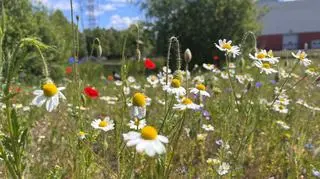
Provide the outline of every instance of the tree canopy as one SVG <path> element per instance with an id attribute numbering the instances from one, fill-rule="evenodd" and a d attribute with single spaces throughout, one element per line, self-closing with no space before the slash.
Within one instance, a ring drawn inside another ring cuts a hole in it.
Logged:
<path id="1" fill-rule="evenodd" d="M 188 48 L 190 48 L 194 57 L 193 63 L 212 62 L 213 55 L 218 55 L 219 53 L 214 47 L 214 43 L 223 38 L 231 39 L 238 43 L 240 42 L 244 33 L 248 31 L 253 31 L 255 32 L 259 30 L 259 24 L 256 22 L 260 12 L 256 5 L 254 0 L 147 0 L 142 2 L 141 3 L 141 8 L 146 10 L 148 18 L 153 22 L 153 30 L 157 33 L 156 46 L 157 52 L 161 55 L 165 55 L 167 52 L 168 40 L 172 35 L 178 37 L 181 44 L 182 51 Z"/>

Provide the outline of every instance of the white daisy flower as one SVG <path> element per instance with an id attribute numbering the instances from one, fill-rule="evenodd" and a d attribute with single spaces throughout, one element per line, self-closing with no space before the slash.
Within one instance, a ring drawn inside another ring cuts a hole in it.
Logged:
<path id="1" fill-rule="evenodd" d="M 166 67 L 165 65 L 162 69 L 164 73 L 167 73 L 167 69 L 168 70 L 168 74 L 172 73 L 171 72 L 171 69 Z"/>
<path id="2" fill-rule="evenodd" d="M 145 118 L 146 114 L 146 107 L 134 106 L 131 108 L 131 114 L 130 112 L 131 118 L 136 118 L 141 119 Z"/>
<path id="3" fill-rule="evenodd" d="M 267 62 L 255 61 L 254 64 L 260 69 L 260 73 L 266 73 L 268 76 L 268 74 L 277 73 L 277 70 L 273 69 L 271 63 Z"/>
<path id="4" fill-rule="evenodd" d="M 212 70 L 216 67 L 212 64 L 209 64 L 203 63 L 202 67 L 203 65 L 203 69 L 204 68 L 211 71 Z"/>
<path id="5" fill-rule="evenodd" d="M 141 89 L 141 85 L 139 84 L 132 84 L 130 87 L 134 89 L 139 90 Z"/>
<path id="6" fill-rule="evenodd" d="M 253 82 L 254 80 L 254 78 L 252 78 L 251 74 L 245 74 L 244 76 L 247 81 L 249 82 Z"/>
<path id="7" fill-rule="evenodd" d="M 23 105 L 21 104 L 13 104 L 12 106 L 14 107 L 12 108 L 19 109 L 23 108 Z"/>
<path id="8" fill-rule="evenodd" d="M 117 80 L 114 82 L 116 86 L 122 86 L 123 82 L 119 80 Z"/>
<path id="9" fill-rule="evenodd" d="M 165 105 L 165 100 L 159 99 L 158 97 L 157 101 L 159 104 L 164 105 Z"/>
<path id="10" fill-rule="evenodd" d="M 203 83 L 204 83 L 204 76 L 200 75 L 202 76 L 197 76 L 192 79 L 192 81 L 194 84 Z"/>
<path id="11" fill-rule="evenodd" d="M 130 93 L 130 87 L 123 86 L 123 90 L 125 95 L 129 95 Z"/>
<path id="12" fill-rule="evenodd" d="M 283 97 L 287 97 L 287 96 L 286 93 L 285 95 L 286 91 L 285 89 L 278 88 L 280 87 L 275 87 L 274 92 L 276 94 L 278 94 L 282 96 Z M 280 90 L 281 90 L 281 91 L 280 92 Z"/>
<path id="13" fill-rule="evenodd" d="M 279 62 L 280 57 L 274 57 L 273 51 L 271 50 L 269 50 L 267 54 L 268 54 L 269 62 L 272 63 L 272 62 L 277 63 Z"/>
<path id="14" fill-rule="evenodd" d="M 23 107 L 22 109 L 24 112 L 29 111 L 30 111 L 31 108 L 28 106 Z"/>
<path id="15" fill-rule="evenodd" d="M 276 122 L 277 126 L 278 125 L 285 130 L 289 130 L 290 128 L 286 123 L 280 120 L 279 120 L 277 121 Z"/>
<path id="16" fill-rule="evenodd" d="M 206 87 L 202 84 L 197 84 L 195 88 L 191 88 L 190 93 L 197 94 L 199 94 L 201 96 L 205 96 L 210 97 L 210 94 L 206 91 Z"/>
<path id="17" fill-rule="evenodd" d="M 174 104 L 173 109 L 183 110 L 190 109 L 196 110 L 200 109 L 200 105 L 198 105 L 192 102 L 192 100 L 188 98 L 184 98 L 179 104 Z"/>
<path id="18" fill-rule="evenodd" d="M 147 77 L 147 82 L 150 83 L 153 88 L 157 86 L 159 82 L 159 78 L 158 77 L 154 75 L 151 75 Z"/>
<path id="19" fill-rule="evenodd" d="M 235 69 L 236 67 L 237 66 L 233 63 L 229 63 L 228 67 L 230 68 L 228 69 Z"/>
<path id="20" fill-rule="evenodd" d="M 77 134 L 79 139 L 82 140 L 86 138 L 86 133 L 82 131 L 79 131 L 78 134 Z"/>
<path id="21" fill-rule="evenodd" d="M 273 110 L 274 110 L 280 113 L 284 113 L 284 114 L 288 113 L 288 110 L 286 106 L 282 104 L 276 104 L 276 102 L 273 106 Z"/>
<path id="22" fill-rule="evenodd" d="M 133 76 L 129 76 L 127 79 L 129 83 L 135 83 L 136 81 L 136 80 Z"/>
<path id="23" fill-rule="evenodd" d="M 278 58 L 273 57 L 272 51 L 270 52 L 270 56 L 268 54 L 266 50 L 260 50 L 259 52 L 255 52 L 254 56 L 251 54 L 249 54 L 249 57 L 254 60 L 262 61 L 271 63 L 272 64 L 278 63 L 279 62 Z M 271 55 L 272 57 L 270 57 Z"/>
<path id="24" fill-rule="evenodd" d="M 227 163 L 223 162 L 219 167 L 217 170 L 217 173 L 222 176 L 223 175 L 227 174 L 228 173 L 230 169 L 230 165 Z"/>
<path id="25" fill-rule="evenodd" d="M 130 120 L 128 124 L 129 128 L 132 129 L 138 130 L 141 129 L 146 126 L 146 121 L 145 119 L 141 120 L 140 120 L 137 118 L 133 119 L 135 120 Z"/>
<path id="26" fill-rule="evenodd" d="M 57 88 L 55 84 L 52 82 L 48 82 L 42 86 L 42 90 L 36 90 L 32 93 L 37 96 L 33 99 L 32 104 L 37 106 L 40 107 L 45 103 L 46 103 L 46 109 L 48 112 L 52 112 L 55 108 L 56 109 L 59 104 L 59 98 L 66 99 L 62 92 L 61 91 L 65 89 L 65 87 L 61 87 Z"/>
<path id="27" fill-rule="evenodd" d="M 307 57 L 307 55 L 304 51 L 300 51 L 300 49 L 295 55 L 292 51 L 292 56 L 299 60 L 300 60 L 300 64 L 305 65 L 303 66 L 308 66 L 313 62 L 305 57 Z"/>
<path id="28" fill-rule="evenodd" d="M 124 139 L 126 142 L 127 147 L 136 146 L 136 148 L 137 152 L 141 153 L 143 152 L 147 154 L 148 156 L 152 157 L 156 155 L 157 154 L 162 154 L 166 152 L 165 145 L 164 147 L 163 143 L 168 143 L 168 138 L 164 136 L 158 134 L 157 130 L 154 127 L 150 126 L 146 126 L 142 128 L 140 132 L 131 131 L 127 133 L 123 134 Z"/>
<path id="29" fill-rule="evenodd" d="M 103 120 L 99 119 L 94 119 L 96 120 L 92 121 L 91 125 L 93 128 L 102 130 L 106 132 L 110 130 L 113 130 L 114 128 L 114 123 L 112 119 L 111 121 L 109 117 L 105 117 Z"/>
<path id="30" fill-rule="evenodd" d="M 169 94 L 173 94 L 177 96 L 181 96 L 186 94 L 186 92 L 185 88 L 182 87 L 181 84 L 180 80 L 176 79 L 174 79 L 170 82 L 172 83 L 168 85 L 165 85 L 163 88 L 163 90 L 168 92 Z"/>
<path id="31" fill-rule="evenodd" d="M 222 73 L 221 71 L 221 78 L 224 79 L 229 79 L 229 76 L 227 72 L 223 71 Z M 232 74 L 229 75 L 232 76 Z"/>
<path id="32" fill-rule="evenodd" d="M 286 95 L 280 95 L 276 101 L 275 103 L 285 105 L 289 105 L 290 100 L 288 99 Z"/>
<path id="33" fill-rule="evenodd" d="M 205 131 L 214 131 L 214 127 L 212 125 L 208 124 L 209 125 L 203 124 L 202 127 Z"/>
<path id="34" fill-rule="evenodd" d="M 228 43 L 226 39 L 222 40 L 219 40 L 219 45 L 215 43 L 215 45 L 219 50 L 224 51 L 228 54 L 231 54 L 233 57 L 234 58 L 238 55 L 240 54 L 240 48 L 237 46 L 233 46 L 231 45 L 232 41 L 230 40 L 229 39 Z"/>
<path id="35" fill-rule="evenodd" d="M 205 141 L 207 136 L 207 134 L 197 134 L 197 140 L 200 141 Z"/>
<path id="36" fill-rule="evenodd" d="M 307 74 L 313 77 L 317 76 L 320 74 L 315 70 L 317 69 L 311 67 L 309 68 L 304 72 Z"/>
<path id="37" fill-rule="evenodd" d="M 236 80 L 241 84 L 245 84 L 244 83 L 246 79 L 244 75 L 235 75 Z"/>
<path id="38" fill-rule="evenodd" d="M 166 85 L 166 76 L 164 76 L 158 75 L 161 85 Z M 172 73 L 171 75 L 170 73 L 168 76 L 168 84 L 172 81 L 173 77 Z"/>

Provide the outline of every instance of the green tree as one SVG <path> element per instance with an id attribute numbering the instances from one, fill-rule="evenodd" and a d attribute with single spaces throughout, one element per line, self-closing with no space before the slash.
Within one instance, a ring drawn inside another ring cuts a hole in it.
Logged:
<path id="1" fill-rule="evenodd" d="M 17 42 L 17 39 L 20 39 L 24 37 L 34 37 L 45 43 L 52 47 L 51 50 L 44 53 L 45 57 L 49 63 L 50 71 L 56 72 L 51 74 L 53 78 L 58 79 L 62 77 L 63 73 L 63 63 L 66 63 L 68 58 L 73 54 L 71 53 L 72 47 L 72 32 L 71 23 L 66 18 L 60 10 L 51 12 L 43 6 L 39 5 L 34 5 L 28 0 L 21 0 L 17 1 L 7 0 L 2 0 L 3 6 L 7 15 L 6 28 L 6 34 L 4 38 L 4 43 L 9 52 Z M 41 66 L 41 62 L 31 49 L 26 50 L 26 55 L 19 58 L 26 63 L 21 63 L 21 65 L 27 67 L 20 73 L 29 75 L 21 75 L 26 82 L 38 82 L 35 77 L 41 74 L 42 69 Z"/>
<path id="2" fill-rule="evenodd" d="M 200 64 L 205 62 L 212 63 L 212 55 L 223 55 L 214 48 L 214 43 L 223 38 L 230 39 L 239 44 L 244 33 L 250 30 L 255 32 L 259 30 L 259 25 L 257 22 L 259 11 L 254 0 L 147 0 L 142 2 L 141 3 L 141 7 L 146 10 L 148 17 L 154 21 L 154 31 L 157 32 L 156 46 L 159 54 L 164 55 L 167 53 L 168 39 L 172 36 L 176 36 L 180 39 L 182 53 L 187 48 L 191 49 L 193 56 L 192 64 L 196 63 Z"/>

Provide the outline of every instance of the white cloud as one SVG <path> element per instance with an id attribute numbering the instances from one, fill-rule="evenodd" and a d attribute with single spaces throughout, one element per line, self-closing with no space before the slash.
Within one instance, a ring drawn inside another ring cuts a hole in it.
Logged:
<path id="1" fill-rule="evenodd" d="M 136 23 L 139 19 L 139 17 L 130 17 L 126 16 L 112 15 L 110 19 L 110 23 L 109 27 L 112 27 L 119 30 L 125 29 L 127 28 L 132 24 Z"/>
<path id="2" fill-rule="evenodd" d="M 107 12 L 113 11 L 117 10 L 117 5 L 113 4 L 102 4 L 104 5 L 100 5 L 99 7 L 100 8 L 94 11 L 94 16 L 99 16 Z M 86 13 L 86 15 L 90 15 L 90 12 L 86 11 L 85 15 Z"/>
<path id="3" fill-rule="evenodd" d="M 134 0 L 110 0 L 110 2 L 117 3 L 129 3 L 133 1 Z"/>
<path id="4" fill-rule="evenodd" d="M 40 3 L 49 8 L 49 9 L 58 10 L 56 9 L 63 10 L 69 10 L 71 9 L 70 2 L 71 1 L 66 0 L 33 0 L 31 1 L 35 4 L 39 4 Z M 75 11 L 79 9 L 79 4 L 75 2 L 73 2 L 73 8 Z"/>

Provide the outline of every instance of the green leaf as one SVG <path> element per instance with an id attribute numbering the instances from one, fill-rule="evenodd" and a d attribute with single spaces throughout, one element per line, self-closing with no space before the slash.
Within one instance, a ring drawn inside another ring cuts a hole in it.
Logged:
<path id="1" fill-rule="evenodd" d="M 23 130 L 20 136 L 20 141 L 19 141 L 21 149 L 22 148 L 24 148 L 26 144 L 28 139 L 28 134 L 27 136 L 28 132 L 28 129 L 27 128 Z"/>
<path id="2" fill-rule="evenodd" d="M 14 136 L 18 137 L 19 135 L 19 130 L 20 128 L 17 115 L 15 109 L 12 109 L 11 114 L 11 116 L 12 128 Z"/>

